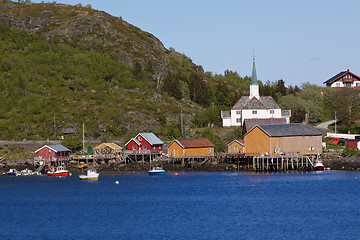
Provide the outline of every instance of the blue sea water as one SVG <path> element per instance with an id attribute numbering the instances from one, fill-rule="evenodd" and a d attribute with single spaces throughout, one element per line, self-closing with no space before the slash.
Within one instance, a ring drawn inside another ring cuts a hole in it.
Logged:
<path id="1" fill-rule="evenodd" d="M 18 177 L 0 176 L 0 239 L 360 239 L 360 172 L 332 171 L 302 173 L 276 173 L 272 174 L 237 172 L 179 172 L 177 176 L 173 171 L 163 176 L 148 176 L 146 172 L 114 173 L 101 173 L 99 181 L 92 182 L 80 181 L 76 175 L 64 178 L 41 176 Z"/>

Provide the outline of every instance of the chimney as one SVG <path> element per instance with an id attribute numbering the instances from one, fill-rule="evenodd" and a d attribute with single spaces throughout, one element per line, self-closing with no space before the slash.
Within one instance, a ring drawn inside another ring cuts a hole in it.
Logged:
<path id="1" fill-rule="evenodd" d="M 304 123 L 307 124 L 308 122 L 308 114 L 306 112 L 305 117 L 305 119 Z"/>

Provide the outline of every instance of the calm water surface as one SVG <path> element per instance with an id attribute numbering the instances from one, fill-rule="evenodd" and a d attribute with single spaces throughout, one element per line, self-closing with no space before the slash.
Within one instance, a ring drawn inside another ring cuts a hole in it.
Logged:
<path id="1" fill-rule="evenodd" d="M 146 172 L 126 173 L 101 173 L 99 181 L 93 182 L 80 181 L 75 175 L 64 178 L 42 176 L 18 177 L 0 176 L 0 239 L 360 239 L 360 172 L 328 171 L 324 172 L 264 174 L 221 172 L 195 172 L 174 174 L 170 172 L 165 176 L 148 176 Z"/>

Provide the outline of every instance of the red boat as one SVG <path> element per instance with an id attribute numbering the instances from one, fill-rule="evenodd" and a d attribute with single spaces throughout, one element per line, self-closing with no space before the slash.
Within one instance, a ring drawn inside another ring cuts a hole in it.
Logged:
<path id="1" fill-rule="evenodd" d="M 314 169 L 317 171 L 324 171 L 325 169 L 325 168 L 321 160 L 320 159 L 316 159 L 315 162 Z"/>
<path id="2" fill-rule="evenodd" d="M 69 171 L 67 170 L 63 167 L 59 166 L 60 167 L 55 168 L 57 169 L 53 168 L 49 171 L 47 172 L 48 176 L 67 176 Z"/>

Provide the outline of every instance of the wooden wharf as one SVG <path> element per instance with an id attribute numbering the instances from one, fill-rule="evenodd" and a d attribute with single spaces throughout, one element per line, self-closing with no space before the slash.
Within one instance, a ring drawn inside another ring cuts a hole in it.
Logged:
<path id="1" fill-rule="evenodd" d="M 314 168 L 314 160 L 316 159 L 316 155 L 296 155 L 292 154 L 286 155 L 263 156 L 258 153 L 243 154 L 243 153 L 234 154 L 224 153 L 219 153 L 214 156 L 205 156 L 169 157 L 163 155 L 158 152 L 150 151 L 127 151 L 125 150 L 119 154 L 85 155 L 77 155 L 73 156 L 69 159 L 43 159 L 34 158 L 34 165 L 39 168 L 36 170 L 41 171 L 46 166 L 50 167 L 52 165 L 61 165 L 65 164 L 69 161 L 76 161 L 80 164 L 85 164 L 102 162 L 107 163 L 116 162 L 124 164 L 133 163 L 140 163 L 144 164 L 153 161 L 164 161 L 172 165 L 179 165 L 191 168 L 194 167 L 202 167 L 208 164 L 210 165 L 225 164 L 232 165 L 235 170 L 245 170 L 261 172 L 303 171 L 312 171 Z"/>
<path id="2" fill-rule="evenodd" d="M 252 169 L 256 171 L 276 172 L 285 171 L 309 171 L 313 170 L 314 166 L 314 161 L 316 157 L 315 155 L 280 155 L 278 156 L 254 156 L 252 159 Z"/>
<path id="3" fill-rule="evenodd" d="M 236 170 L 245 169 L 243 170 L 270 172 L 293 171 L 312 171 L 314 168 L 314 161 L 317 155 L 283 155 L 265 156 L 261 156 L 255 153 L 249 154 L 226 154 L 222 153 L 212 157 L 206 157 L 196 156 L 186 157 L 168 158 L 169 163 L 176 164 L 180 164 L 183 166 L 193 166 L 196 162 L 199 166 L 203 166 L 209 163 L 214 164 L 231 164 L 236 165 Z"/>

